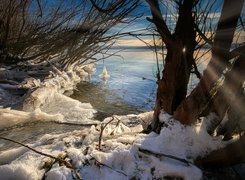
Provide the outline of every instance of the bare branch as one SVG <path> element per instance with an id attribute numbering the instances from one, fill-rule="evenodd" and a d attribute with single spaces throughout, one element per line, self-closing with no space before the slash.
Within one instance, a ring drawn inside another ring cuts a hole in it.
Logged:
<path id="1" fill-rule="evenodd" d="M 196 24 L 195 22 L 194 26 L 195 24 L 195 29 L 202 39 L 207 43 L 212 46 L 213 44 L 212 39 L 207 38 L 206 36 L 199 28 Z"/>
<path id="2" fill-rule="evenodd" d="M 0 139 L 8 141 L 13 142 L 27 148 L 32 151 L 36 153 L 50 158 L 53 159 L 61 164 L 64 164 L 66 167 L 71 168 L 72 168 L 72 166 L 69 162 L 58 157 L 56 157 L 52 155 L 35 150 L 37 149 L 31 148 L 31 147 L 24 144 L 8 138 L 2 137 L 0 137 Z"/>
<path id="3" fill-rule="evenodd" d="M 185 159 L 181 158 L 175 156 L 162 153 L 156 152 L 151 151 L 140 147 L 139 150 L 139 151 L 143 153 L 148 154 L 154 155 L 160 157 L 164 156 L 165 157 L 179 161 L 183 163 L 184 163 L 189 166 L 190 164 L 194 164 L 193 163 Z"/>
<path id="4" fill-rule="evenodd" d="M 100 152 L 101 150 L 101 143 L 104 129 L 106 128 L 108 124 L 110 124 L 113 120 L 114 122 L 115 117 L 114 119 L 114 116 L 111 117 L 113 118 L 104 125 L 102 123 L 100 127 L 101 129 L 100 130 L 99 141 L 98 148 Z"/>
<path id="5" fill-rule="evenodd" d="M 149 20 L 153 22 L 156 26 L 158 30 L 158 31 L 166 45 L 170 44 L 172 42 L 172 38 L 171 33 L 168 28 L 167 25 L 162 16 L 161 10 L 160 9 L 158 0 L 147 0 L 147 2 L 149 5 L 151 9 L 151 11 L 153 18 L 152 20 L 148 19 Z"/>
<path id="6" fill-rule="evenodd" d="M 42 14 L 42 9 L 41 5 L 40 0 L 36 0 L 39 8 L 39 15 L 37 16 L 42 17 L 42 16 L 43 12 Z"/>
<path id="7" fill-rule="evenodd" d="M 120 171 L 116 170 L 109 166 L 103 163 L 102 163 L 96 159 L 96 158 L 91 155 L 89 156 L 97 162 L 95 163 L 99 163 L 98 164 L 106 167 L 112 170 L 125 176 L 127 176 L 127 174 L 122 171 Z"/>

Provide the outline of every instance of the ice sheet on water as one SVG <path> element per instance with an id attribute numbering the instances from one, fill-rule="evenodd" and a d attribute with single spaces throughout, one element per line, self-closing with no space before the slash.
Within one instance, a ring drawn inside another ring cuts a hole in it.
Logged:
<path id="1" fill-rule="evenodd" d="M 12 94 L 8 92 L 9 91 L 2 89 L 0 86 L 0 109 L 2 105 L 2 107 L 9 106 L 11 106 L 18 103 L 19 102 L 23 100 L 17 95 Z"/>
<path id="2" fill-rule="evenodd" d="M 83 124 L 94 124 L 99 122 L 91 119 L 94 117 L 94 113 L 96 113 L 96 110 L 92 107 L 90 103 L 81 103 L 80 101 L 72 99 L 60 93 L 54 93 L 52 100 L 52 101 L 49 102 L 44 104 L 41 108 L 41 110 L 49 114 L 60 114 L 64 117 L 63 120 L 59 120 L 62 122 L 74 123 Z"/>
<path id="3" fill-rule="evenodd" d="M 6 128 L 12 126 L 29 122 L 38 121 L 61 121 L 63 120 L 63 116 L 60 114 L 48 114 L 44 112 L 43 112 L 39 109 L 34 110 L 36 111 L 31 112 L 27 112 L 15 110 L 9 109 L 11 108 L 7 108 L 1 109 L 0 107 L 0 129 Z"/>
<path id="4" fill-rule="evenodd" d="M 5 128 L 19 124 L 36 121 L 53 121 L 65 123 L 82 124 L 95 124 L 100 122 L 93 119 L 96 110 L 88 103 L 81 103 L 80 101 L 72 99 L 60 93 L 54 92 L 52 98 L 50 98 L 50 102 L 44 103 L 40 110 L 39 107 L 33 111 L 29 112 L 20 111 L 16 110 L 13 110 L 9 108 L 1 109 L 0 107 L 0 129 Z"/>

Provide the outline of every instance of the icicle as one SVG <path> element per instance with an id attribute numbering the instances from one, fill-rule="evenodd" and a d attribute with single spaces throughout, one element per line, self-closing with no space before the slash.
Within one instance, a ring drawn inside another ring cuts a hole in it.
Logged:
<path id="1" fill-rule="evenodd" d="M 105 66 L 104 67 L 102 72 L 99 76 L 100 78 L 105 81 L 106 80 L 110 77 L 110 76 Z"/>

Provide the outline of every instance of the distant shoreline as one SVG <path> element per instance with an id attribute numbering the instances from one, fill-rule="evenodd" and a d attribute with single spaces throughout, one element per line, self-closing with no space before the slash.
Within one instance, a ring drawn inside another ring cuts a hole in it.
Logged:
<path id="1" fill-rule="evenodd" d="M 121 50 L 119 49 L 124 50 L 133 50 L 131 49 L 138 50 L 145 50 L 152 51 L 152 49 L 150 47 L 146 46 L 114 46 L 110 49 L 113 50 Z M 156 46 L 157 50 L 162 50 L 162 47 L 158 46 L 157 47 Z M 203 47 L 201 48 L 203 49 L 208 49 L 211 47 L 205 46 Z M 166 48 L 164 45 L 164 50 L 166 50 Z"/>

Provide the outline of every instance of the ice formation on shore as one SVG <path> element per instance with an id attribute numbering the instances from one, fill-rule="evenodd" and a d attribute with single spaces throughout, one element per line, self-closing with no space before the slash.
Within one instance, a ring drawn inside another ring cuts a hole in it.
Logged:
<path id="1" fill-rule="evenodd" d="M 66 72 L 61 72 L 57 70 L 56 76 L 50 79 L 47 79 L 38 86 L 38 88 L 31 93 L 24 101 L 23 106 L 23 111 L 17 110 L 13 110 L 10 108 L 0 108 L 0 129 L 23 123 L 37 121 L 51 121 L 81 124 L 95 124 L 99 121 L 92 120 L 95 112 L 97 111 L 88 103 L 81 103 L 80 101 L 67 97 L 63 93 L 67 91 L 73 90 L 76 84 L 81 81 L 79 74 L 79 72 L 72 71 Z"/>

